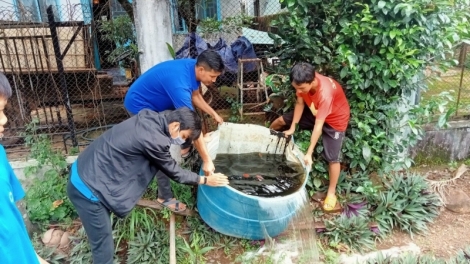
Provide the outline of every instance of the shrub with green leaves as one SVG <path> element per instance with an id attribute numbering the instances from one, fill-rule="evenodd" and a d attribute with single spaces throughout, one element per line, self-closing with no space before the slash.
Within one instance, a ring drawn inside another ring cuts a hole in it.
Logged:
<path id="1" fill-rule="evenodd" d="M 27 167 L 24 174 L 28 177 L 34 176 L 32 183 L 26 193 L 25 202 L 26 200 L 26 207 L 30 220 L 44 228 L 51 222 L 70 222 L 77 215 L 66 193 L 66 186 L 68 179 L 68 170 L 65 155 L 52 147 L 52 143 L 48 135 L 38 134 L 38 120 L 34 119 L 27 127 L 23 135 L 25 139 L 26 146 L 30 147 L 30 158 L 36 159 L 38 165 Z M 43 175 L 37 174 L 44 171 Z"/>
<path id="2" fill-rule="evenodd" d="M 453 47 L 467 32 L 469 0 L 450 1 L 440 0 L 434 1 L 426 0 L 408 1 L 404 0 L 388 1 L 370 0 L 364 1 L 342 0 L 323 1 L 317 0 L 281 0 L 281 5 L 286 10 L 273 24 L 277 29 L 277 35 L 271 35 L 280 51 L 276 54 L 281 60 L 281 68 L 290 68 L 295 62 L 306 61 L 315 64 L 319 72 L 333 77 L 343 84 L 351 107 L 351 119 L 344 143 L 345 160 L 352 170 L 373 171 L 380 169 L 394 169 L 412 166 L 412 161 L 408 158 L 403 158 L 403 154 L 422 137 L 423 131 L 418 120 L 439 113 L 443 115 L 445 120 L 454 111 L 443 103 L 423 111 L 421 106 L 413 104 L 411 99 L 414 92 L 426 90 L 426 83 L 424 73 L 426 67 L 439 64 L 448 68 L 447 58 L 451 57 Z M 292 89 L 288 84 L 285 89 Z"/>
<path id="3" fill-rule="evenodd" d="M 441 204 L 439 196 L 429 190 L 429 186 L 425 179 L 421 175 L 414 173 L 397 173 L 390 175 L 388 179 L 384 182 L 385 190 L 378 195 L 377 206 L 373 208 L 372 217 L 379 225 L 380 231 L 384 234 L 389 234 L 394 227 L 411 234 L 422 233 L 427 230 L 427 224 L 433 221 L 438 215 Z"/>
<path id="4" fill-rule="evenodd" d="M 115 48 L 112 50 L 106 50 L 105 52 L 107 55 L 106 60 L 111 63 L 115 63 L 121 61 L 126 54 L 130 56 L 123 60 L 122 63 L 124 67 L 130 67 L 130 60 L 136 58 L 138 54 L 138 49 L 136 39 L 135 31 L 133 23 L 128 15 L 121 15 L 116 17 L 111 20 L 103 21 L 99 21 L 98 26 L 103 34 L 103 39 L 111 42 L 114 47 L 115 44 Z"/>

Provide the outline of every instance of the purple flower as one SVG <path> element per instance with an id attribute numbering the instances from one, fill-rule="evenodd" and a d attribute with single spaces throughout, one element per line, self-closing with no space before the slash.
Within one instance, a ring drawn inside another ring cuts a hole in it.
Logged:
<path id="1" fill-rule="evenodd" d="M 321 233 L 326 231 L 326 229 L 324 228 L 317 228 L 315 229 L 317 233 Z"/>
<path id="2" fill-rule="evenodd" d="M 378 227 L 370 227 L 370 230 L 377 235 L 381 232 L 380 231 Z"/>

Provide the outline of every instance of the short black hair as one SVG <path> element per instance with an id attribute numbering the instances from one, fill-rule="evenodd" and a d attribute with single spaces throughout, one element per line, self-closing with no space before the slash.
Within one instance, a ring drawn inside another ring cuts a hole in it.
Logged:
<path id="1" fill-rule="evenodd" d="M 197 61 L 195 65 L 204 67 L 207 70 L 212 70 L 216 72 L 222 73 L 223 72 L 225 68 L 224 63 L 221 56 L 215 51 L 211 50 L 205 50 L 197 57 Z"/>
<path id="2" fill-rule="evenodd" d="M 315 67 L 312 65 L 308 63 L 304 62 L 301 62 L 296 64 L 291 68 L 290 75 L 289 75 L 291 83 L 294 83 L 299 85 L 305 83 L 312 83 L 315 78 Z"/>
<path id="3" fill-rule="evenodd" d="M 0 72 L 0 96 L 5 98 L 7 99 L 11 97 L 12 95 L 12 90 L 9 82 L 7 78 L 4 74 Z"/>
<path id="4" fill-rule="evenodd" d="M 185 130 L 189 129 L 191 131 L 190 138 L 194 140 L 198 139 L 201 133 L 202 125 L 201 119 L 197 113 L 187 107 L 182 107 L 175 110 L 166 112 L 165 114 L 168 124 L 175 122 L 180 122 L 180 130 Z"/>

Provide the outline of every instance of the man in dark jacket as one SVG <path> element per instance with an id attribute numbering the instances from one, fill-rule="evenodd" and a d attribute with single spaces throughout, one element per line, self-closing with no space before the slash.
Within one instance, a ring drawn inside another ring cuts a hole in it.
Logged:
<path id="1" fill-rule="evenodd" d="M 219 75 L 224 71 L 224 63 L 221 57 L 217 52 L 211 50 L 207 50 L 198 55 L 198 59 L 183 59 L 171 60 L 159 63 L 141 75 L 131 86 L 126 94 L 124 101 L 124 106 L 131 116 L 136 114 L 143 109 L 148 109 L 159 112 L 176 109 L 182 107 L 187 107 L 193 110 L 197 107 L 198 108 L 215 119 L 217 123 L 222 124 L 223 120 L 205 100 L 199 90 L 201 84 L 208 86 L 214 83 Z M 173 195 L 171 188 L 169 177 L 163 173 L 159 173 L 156 177 L 158 188 L 158 202 L 172 211 L 181 213 L 186 209 L 186 205 L 178 201 Z M 201 134 L 200 138 L 190 139 L 181 145 L 181 158 L 185 158 L 190 154 L 190 150 L 193 143 L 199 154 L 203 162 L 202 169 L 206 175 L 210 175 L 215 169 Z"/>
<path id="2" fill-rule="evenodd" d="M 197 139 L 201 133 L 201 121 L 197 114 L 188 108 L 184 107 L 175 110 L 159 113 L 149 110 L 143 110 L 131 118 L 115 126 L 99 137 L 79 155 L 77 161 L 73 163 L 67 188 L 68 196 L 76 209 L 87 234 L 93 255 L 93 264 L 113 264 L 114 247 L 110 217 L 111 212 L 120 217 L 126 216 L 133 208 L 144 193 L 157 172 L 161 171 L 177 182 L 191 185 L 204 184 L 211 186 L 224 186 L 228 184 L 228 180 L 226 176 L 217 173 L 207 177 L 182 169 L 171 156 L 169 150 L 171 144 L 182 144 L 188 139 Z"/>

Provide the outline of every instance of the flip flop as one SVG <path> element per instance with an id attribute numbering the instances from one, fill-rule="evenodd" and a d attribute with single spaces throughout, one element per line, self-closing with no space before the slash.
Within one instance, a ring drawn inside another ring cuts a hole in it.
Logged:
<path id="1" fill-rule="evenodd" d="M 164 207 L 168 209 L 174 213 L 180 214 L 186 211 L 187 207 L 183 210 L 180 210 L 179 206 L 181 202 L 175 198 L 165 199 L 162 203 L 157 200 L 155 201 Z M 170 206 L 174 204 L 175 205 L 174 208 L 170 207 Z"/>
<path id="2" fill-rule="evenodd" d="M 326 211 L 330 211 L 334 210 L 337 202 L 337 197 L 333 195 L 328 195 L 325 199 L 323 205 L 323 210 Z"/>

